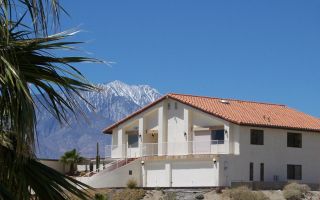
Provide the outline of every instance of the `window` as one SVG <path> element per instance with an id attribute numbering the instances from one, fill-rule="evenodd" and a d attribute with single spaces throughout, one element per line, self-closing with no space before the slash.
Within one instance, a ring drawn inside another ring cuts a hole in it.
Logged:
<path id="1" fill-rule="evenodd" d="M 178 103 L 176 101 L 174 104 L 175 109 L 178 109 Z"/>
<path id="2" fill-rule="evenodd" d="M 288 164 L 287 167 L 287 179 L 290 180 L 301 180 L 302 178 L 302 166 L 300 165 L 292 165 Z"/>
<path id="3" fill-rule="evenodd" d="M 264 163 L 260 163 L 260 181 L 264 181 Z"/>
<path id="4" fill-rule="evenodd" d="M 251 129 L 250 131 L 251 135 L 250 133 L 250 138 L 251 144 L 256 145 L 263 145 L 264 143 L 264 131 L 262 130 Z"/>
<path id="5" fill-rule="evenodd" d="M 132 170 L 129 170 L 129 175 L 132 175 Z"/>
<path id="6" fill-rule="evenodd" d="M 291 147 L 302 148 L 302 137 L 301 133 L 289 133 L 288 131 L 287 136 L 287 147 Z"/>
<path id="7" fill-rule="evenodd" d="M 253 172 L 254 174 L 253 170 L 254 166 L 252 162 L 250 162 L 249 173 L 249 181 L 253 181 Z"/>
<path id="8" fill-rule="evenodd" d="M 169 111 L 171 107 L 171 104 L 169 103 L 167 105 Z"/>
<path id="9" fill-rule="evenodd" d="M 210 143 L 215 144 L 224 144 L 224 129 L 220 130 L 212 130 L 211 133 L 211 140 L 212 142 Z"/>
<path id="10" fill-rule="evenodd" d="M 138 147 L 138 134 L 129 134 L 128 137 L 128 144 L 129 148 L 133 148 Z"/>

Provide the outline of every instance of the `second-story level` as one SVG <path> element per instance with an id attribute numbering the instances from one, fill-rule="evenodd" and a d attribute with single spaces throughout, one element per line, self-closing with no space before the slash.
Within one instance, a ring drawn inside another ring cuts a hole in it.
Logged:
<path id="1" fill-rule="evenodd" d="M 313 117 L 282 105 L 235 100 L 175 94 L 169 94 L 105 129 L 104 132 L 112 135 L 112 144 L 106 147 L 107 154 L 114 158 L 177 155 L 194 155 L 239 154 L 253 148 L 257 150 L 278 144 L 285 149 L 287 148 L 284 144 L 302 147 L 304 142 L 308 142 L 310 139 L 304 139 L 304 134 L 312 134 L 316 134 L 317 138 L 320 131 L 320 124 L 319 119 Z"/>

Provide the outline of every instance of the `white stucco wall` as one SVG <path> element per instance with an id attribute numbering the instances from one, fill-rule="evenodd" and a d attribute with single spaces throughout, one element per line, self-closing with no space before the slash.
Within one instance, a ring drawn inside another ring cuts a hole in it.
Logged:
<path id="1" fill-rule="evenodd" d="M 126 187 L 126 185 L 129 179 L 133 179 L 137 181 L 138 186 L 142 185 L 141 184 L 141 165 L 139 160 L 136 160 L 126 165 L 112 171 L 106 173 L 103 171 L 91 177 L 80 177 L 76 179 L 79 180 L 87 184 L 92 187 L 96 188 L 115 187 Z M 131 170 L 133 175 L 129 175 L 129 170 Z"/>
<path id="2" fill-rule="evenodd" d="M 302 165 L 302 178 L 301 182 L 310 183 L 320 183 L 320 174 L 318 170 L 320 169 L 320 160 L 317 152 L 320 152 L 320 133 L 315 133 L 277 129 L 265 128 L 243 127 L 238 126 L 233 130 L 239 130 L 239 140 L 240 146 L 239 151 L 240 155 L 222 155 L 220 161 L 222 163 L 226 161 L 228 162 L 228 181 L 249 181 L 249 163 L 254 162 L 254 181 L 260 181 L 260 163 L 264 163 L 264 181 L 274 181 L 274 177 L 275 175 L 279 177 L 279 181 L 287 181 L 287 164 L 291 164 Z M 302 133 L 302 148 L 297 148 L 287 147 L 287 132 L 291 132 Z M 264 145 L 250 145 L 250 128 L 264 130 Z"/>
<path id="3" fill-rule="evenodd" d="M 168 154 L 171 155 L 184 154 L 188 152 L 187 147 L 188 147 L 186 142 L 187 138 L 184 134 L 184 105 L 174 101 L 169 101 L 167 102 L 171 105 L 167 112 L 168 128 L 168 132 L 167 130 L 168 136 L 168 141 L 167 139 L 168 145 Z M 175 108 L 175 103 L 177 104 L 177 108 Z"/>
<path id="4" fill-rule="evenodd" d="M 59 161 L 60 160 L 48 159 L 40 159 L 39 162 L 59 172 L 64 174 L 65 173 L 69 170 L 69 165 L 66 165 Z"/>
<path id="5" fill-rule="evenodd" d="M 147 115 L 146 114 L 144 119 L 145 121 L 145 128 L 148 130 L 152 130 L 150 129 L 154 130 L 158 129 L 158 111 L 156 108 L 155 110 L 151 112 Z"/>

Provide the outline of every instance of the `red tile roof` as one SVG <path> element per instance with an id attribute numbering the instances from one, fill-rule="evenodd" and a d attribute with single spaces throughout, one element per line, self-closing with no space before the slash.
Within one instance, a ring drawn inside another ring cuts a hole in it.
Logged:
<path id="1" fill-rule="evenodd" d="M 199 96 L 180 94 L 168 94 L 125 118 L 103 130 L 103 132 L 111 132 L 115 127 L 161 101 L 166 98 L 170 98 L 195 108 L 209 114 L 233 123 L 241 125 L 276 128 L 311 131 L 320 132 L 320 119 L 316 118 L 283 105 L 278 104 L 264 103 L 248 101 L 229 99 L 218 98 Z"/>

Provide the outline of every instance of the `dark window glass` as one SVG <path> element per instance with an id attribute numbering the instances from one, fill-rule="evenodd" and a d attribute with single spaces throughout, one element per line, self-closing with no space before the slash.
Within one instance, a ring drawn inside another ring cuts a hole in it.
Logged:
<path id="1" fill-rule="evenodd" d="M 250 132 L 251 132 L 250 137 L 251 135 L 250 141 L 251 139 L 251 144 L 258 145 L 263 145 L 264 143 L 264 131 L 262 130 L 251 129 Z"/>
<path id="2" fill-rule="evenodd" d="M 128 137 L 128 144 L 129 148 L 132 147 L 138 147 L 138 135 L 136 134 L 129 134 Z"/>
<path id="3" fill-rule="evenodd" d="M 290 180 L 301 180 L 302 178 L 302 166 L 300 165 L 287 165 L 287 179 Z"/>
<path id="4" fill-rule="evenodd" d="M 224 131 L 223 129 L 221 130 L 212 130 L 211 132 L 211 136 L 212 144 L 224 144 Z"/>
<path id="5" fill-rule="evenodd" d="M 260 181 L 264 181 L 264 163 L 260 163 Z"/>
<path id="6" fill-rule="evenodd" d="M 129 170 L 129 175 L 132 175 L 132 170 Z"/>
<path id="7" fill-rule="evenodd" d="M 90 173 L 91 172 L 93 171 L 93 163 L 90 163 L 89 166 Z"/>
<path id="8" fill-rule="evenodd" d="M 249 169 L 250 167 L 249 172 L 249 181 L 253 181 L 253 172 L 254 174 L 253 169 L 254 166 L 252 162 L 250 162 L 250 166 Z"/>
<path id="9" fill-rule="evenodd" d="M 302 134 L 300 133 L 287 133 L 287 147 L 291 147 L 302 148 Z"/>

